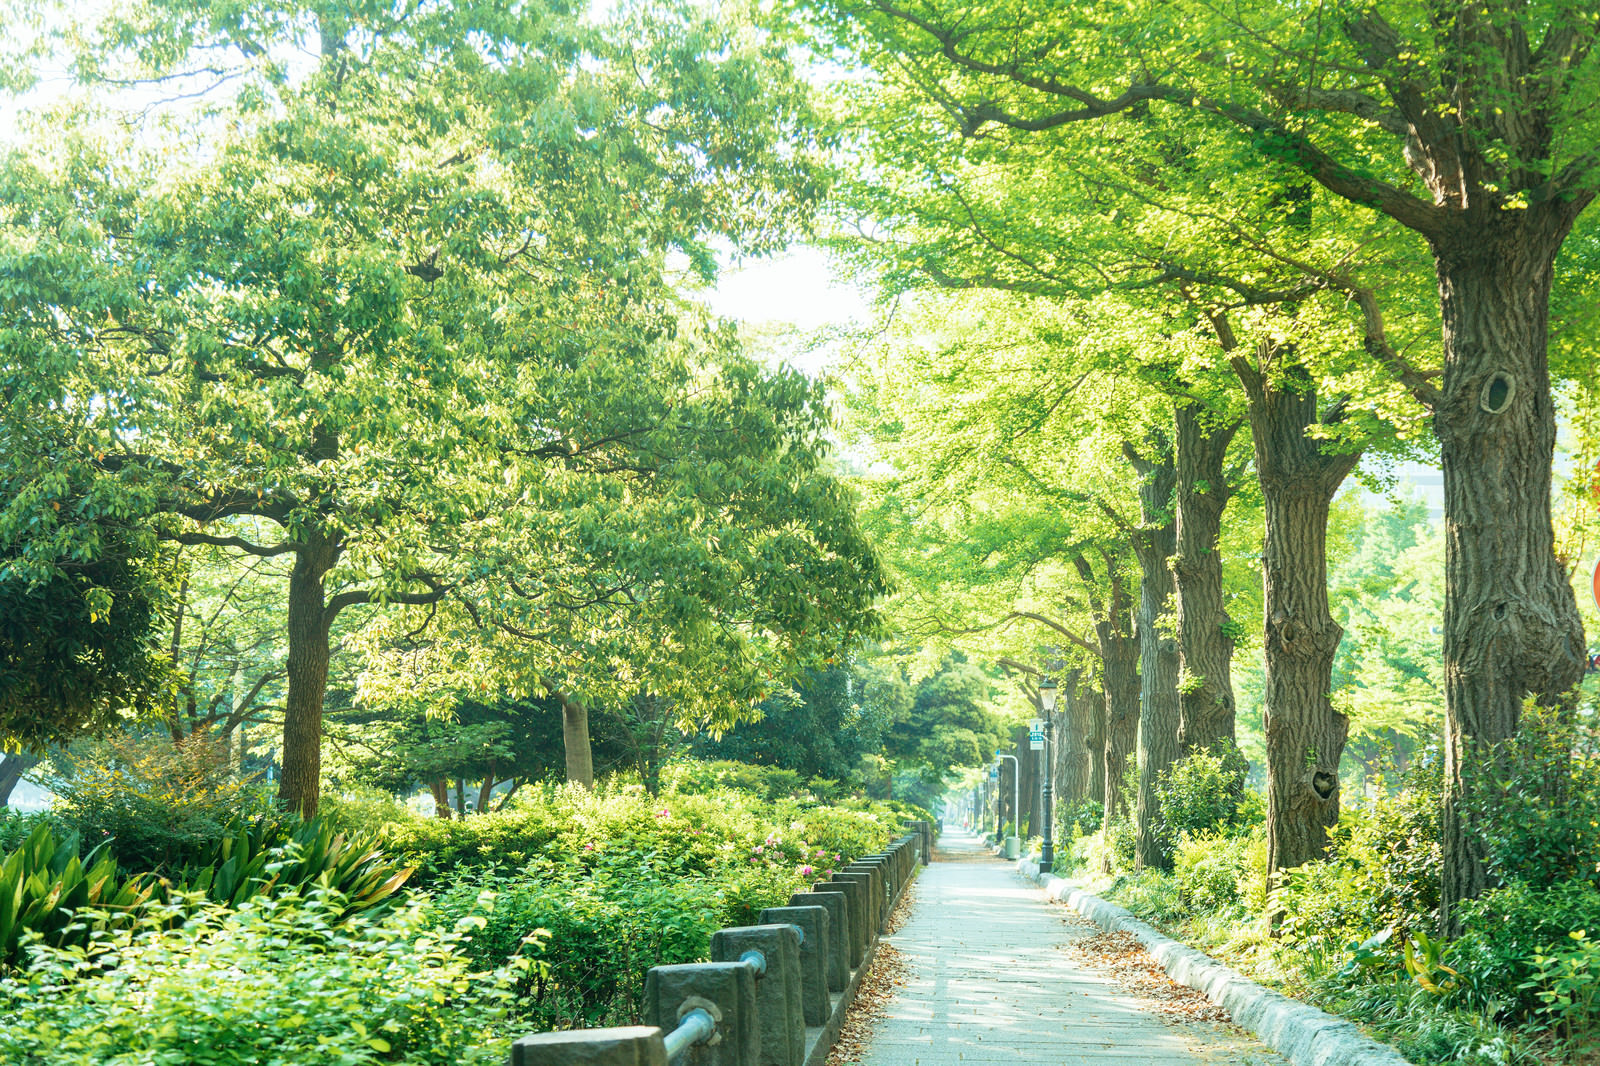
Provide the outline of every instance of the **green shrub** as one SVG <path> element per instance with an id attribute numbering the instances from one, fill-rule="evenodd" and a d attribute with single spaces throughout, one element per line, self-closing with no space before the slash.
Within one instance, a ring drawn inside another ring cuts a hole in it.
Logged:
<path id="1" fill-rule="evenodd" d="M 53 949 L 82 948 L 98 930 L 130 923 L 152 897 L 156 887 L 153 879 L 144 876 L 122 880 L 116 862 L 101 846 L 80 857 L 77 837 L 58 838 L 48 823 L 38 823 L 24 841 L 0 861 L 0 969 L 8 969 L 18 964 L 25 940 Z M 78 914 L 86 908 L 94 912 L 93 918 Z"/>
<path id="2" fill-rule="evenodd" d="M 535 862 L 589 869 L 602 865 L 632 865 L 692 878 L 744 863 L 752 857 L 814 868 L 815 877 L 838 864 L 885 847 L 898 831 L 899 820 L 885 809 L 856 810 L 808 805 L 792 799 L 766 803 L 748 794 L 724 789 L 706 794 L 665 791 L 653 797 L 638 786 L 608 783 L 591 790 L 561 786 L 525 789 L 506 810 L 453 821 L 402 814 L 382 829 L 384 847 L 417 869 L 418 881 L 428 882 L 486 866 L 521 868 Z"/>
<path id="3" fill-rule="evenodd" d="M 1264 827 L 1239 836 L 1207 835 L 1181 837 L 1174 854 L 1174 878 L 1184 905 L 1193 911 L 1207 913 L 1241 907 L 1251 913 L 1258 913 L 1265 903 L 1265 874 L 1266 852 Z"/>
<path id="4" fill-rule="evenodd" d="M 1586 878 L 1600 887 L 1600 820 L 1595 817 L 1596 802 L 1600 802 L 1600 734 L 1593 722 L 1557 710 L 1541 707 L 1530 700 L 1525 706 L 1517 735 L 1497 745 L 1494 757 L 1476 765 L 1469 806 L 1486 853 L 1486 867 L 1499 881 L 1550 884 Z"/>
<path id="5" fill-rule="evenodd" d="M 1570 1051 L 1580 1054 L 1600 1043 L 1600 942 L 1590 939 L 1585 929 L 1571 931 L 1566 939 L 1539 951 L 1530 960 L 1531 976 L 1519 985 L 1519 989 L 1532 992 L 1540 1004 L 1536 1012 L 1557 1034 Z"/>
<path id="6" fill-rule="evenodd" d="M 270 797 L 259 786 L 236 775 L 229 761 L 227 743 L 196 735 L 178 744 L 165 737 L 126 735 L 74 746 L 71 764 L 46 780 L 56 797 L 55 817 L 90 847 L 108 842 L 124 870 L 167 873 L 195 863 L 240 822 L 278 823 L 283 817 Z"/>
<path id="7" fill-rule="evenodd" d="M 536 877 L 485 872 L 439 893 L 432 907 L 434 922 L 447 929 L 465 921 L 481 920 L 483 924 L 465 948 L 480 966 L 494 968 L 517 956 L 542 964 L 522 974 L 516 1004 L 518 1021 L 533 1031 L 635 1023 L 646 971 L 653 965 L 693 962 L 707 957 L 711 933 L 726 924 L 722 895 L 713 883 L 642 876 L 623 882 L 608 876 L 592 879 Z"/>
<path id="8" fill-rule="evenodd" d="M 1258 797 L 1244 787 L 1248 766 L 1239 750 L 1230 744 L 1218 749 L 1194 752 L 1158 774 L 1155 789 L 1160 811 L 1156 828 L 1169 842 L 1175 844 L 1181 835 L 1217 834 L 1248 827 L 1265 814 Z"/>
<path id="9" fill-rule="evenodd" d="M 1439 839 L 1440 777 L 1436 761 L 1420 762 L 1414 766 L 1403 791 L 1380 799 L 1366 809 L 1346 809 L 1331 832 L 1329 857 L 1286 872 L 1272 894 L 1271 908 L 1281 916 L 1281 943 L 1292 949 L 1334 952 L 1388 929 L 1398 946 L 1414 931 L 1430 931 L 1437 927 L 1442 863 Z"/>
<path id="10" fill-rule="evenodd" d="M 79 952 L 38 951 L 28 972 L 0 981 L 0 1061 L 16 1066 L 191 1064 L 254 1066 L 264 1063 L 333 1066 L 383 1062 L 451 1066 L 491 1066 L 505 1061 L 507 1034 L 503 1025 L 511 989 L 508 975 L 477 972 L 454 930 L 431 931 L 418 908 L 339 922 L 345 903 L 335 892 L 253 898 L 234 912 L 211 904 L 183 914 L 181 925 L 160 914 L 99 940 L 92 955 L 117 960 L 115 967 L 98 974 Z"/>
<path id="11" fill-rule="evenodd" d="M 7 809 L 0 809 L 0 855 L 7 854 L 18 847 L 41 825 L 48 825 L 54 830 L 58 825 L 48 812 L 35 812 L 25 813 Z"/>
<path id="12" fill-rule="evenodd" d="M 1600 891 L 1585 879 L 1537 887 L 1522 883 L 1509 884 L 1461 905 L 1460 915 L 1465 932 L 1455 945 L 1455 958 L 1470 1005 L 1491 1014 L 1530 1016 L 1542 1006 L 1534 988 L 1521 987 L 1534 977 L 1533 956 L 1561 946 L 1573 930 L 1600 932 Z"/>
<path id="13" fill-rule="evenodd" d="M 682 794 L 703 794 L 726 790 L 749 793 L 767 800 L 774 800 L 795 797 L 804 791 L 799 773 L 789 769 L 724 760 L 704 761 L 686 760 L 675 764 L 664 773 L 663 778 L 669 785 L 668 790 Z"/>
<path id="14" fill-rule="evenodd" d="M 1103 803 L 1090 799 L 1084 799 L 1074 803 L 1066 803 L 1058 804 L 1054 829 L 1057 836 L 1069 840 L 1079 836 L 1097 831 L 1101 826 L 1103 819 Z"/>

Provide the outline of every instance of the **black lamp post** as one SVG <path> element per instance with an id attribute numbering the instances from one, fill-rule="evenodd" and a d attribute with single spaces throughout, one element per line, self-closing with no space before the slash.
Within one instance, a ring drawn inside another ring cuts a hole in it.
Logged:
<path id="1" fill-rule="evenodd" d="M 1058 691 L 1055 681 L 1046 677 L 1041 683 L 1038 690 L 1040 706 L 1045 715 L 1044 771 L 1043 800 L 1044 811 L 1043 834 L 1039 868 L 1041 873 L 1052 872 L 1054 855 L 1053 840 L 1053 763 L 1052 756 L 1053 710 L 1056 702 Z"/>

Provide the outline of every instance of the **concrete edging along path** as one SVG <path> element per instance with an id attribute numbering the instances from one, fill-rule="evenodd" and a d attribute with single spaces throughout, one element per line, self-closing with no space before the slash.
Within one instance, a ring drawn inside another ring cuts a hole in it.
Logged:
<path id="1" fill-rule="evenodd" d="M 1039 875 L 1037 863 L 1022 859 L 1016 867 L 1026 877 L 1042 885 L 1047 898 L 1059 900 L 1108 931 L 1124 931 L 1135 937 L 1175 981 L 1200 991 L 1229 1012 L 1236 1024 L 1255 1033 L 1265 1044 L 1300 1066 L 1411 1066 L 1395 1049 L 1366 1037 L 1354 1023 L 1266 989 L 1200 951 L 1167 937 L 1123 908 L 1075 887 L 1053 874 Z"/>

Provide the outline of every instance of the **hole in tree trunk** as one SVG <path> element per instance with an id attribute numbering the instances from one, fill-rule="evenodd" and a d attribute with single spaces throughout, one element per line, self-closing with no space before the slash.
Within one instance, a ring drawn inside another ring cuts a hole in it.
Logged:
<path id="1" fill-rule="evenodd" d="M 1324 771 L 1317 771 L 1312 778 L 1312 789 L 1322 799 L 1326 800 L 1332 795 L 1337 784 L 1337 779 L 1334 774 Z"/>
<path id="2" fill-rule="evenodd" d="M 1493 615 L 1496 620 L 1502 620 L 1506 617 L 1507 611 L 1507 605 L 1504 603 L 1499 603 L 1494 609 Z"/>
<path id="3" fill-rule="evenodd" d="M 1484 385 L 1480 398 L 1480 408 L 1486 412 L 1495 415 L 1502 413 L 1509 405 L 1515 394 L 1515 381 L 1509 374 L 1503 371 L 1496 371 Z"/>

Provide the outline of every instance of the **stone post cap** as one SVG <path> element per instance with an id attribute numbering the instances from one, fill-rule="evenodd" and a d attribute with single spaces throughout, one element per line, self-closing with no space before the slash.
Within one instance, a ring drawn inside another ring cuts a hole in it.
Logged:
<path id="1" fill-rule="evenodd" d="M 511 1044 L 510 1066 L 669 1066 L 661 1029 L 654 1026 L 630 1026 L 626 1027 L 544 1033 L 524 1037 Z"/>

